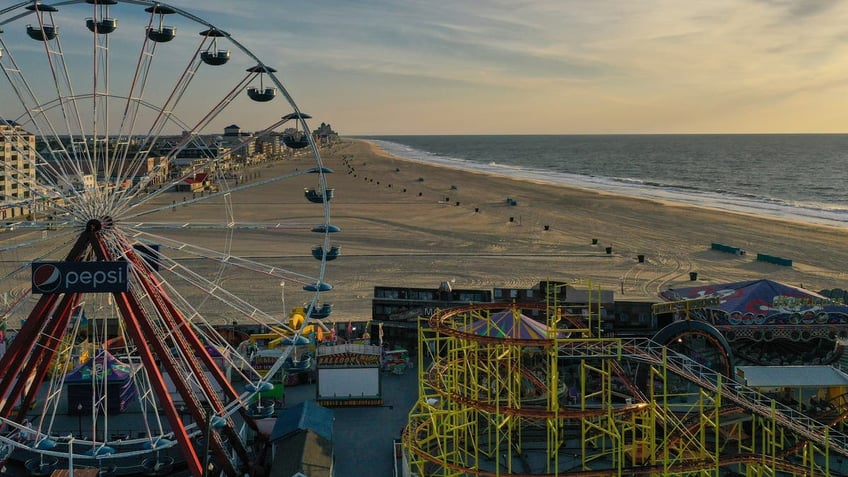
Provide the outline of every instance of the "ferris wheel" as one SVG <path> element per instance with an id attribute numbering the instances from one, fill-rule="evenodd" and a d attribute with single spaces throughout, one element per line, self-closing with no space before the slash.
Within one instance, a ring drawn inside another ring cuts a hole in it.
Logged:
<path id="1" fill-rule="evenodd" d="M 296 337 L 320 314 L 320 295 L 333 287 L 325 281 L 327 263 L 339 253 L 330 236 L 340 230 L 330 223 L 328 173 L 306 119 L 277 76 L 274 65 L 262 61 L 227 31 L 182 9 L 154 1 L 73 0 L 52 4 L 28 1 L 0 9 L 0 165 L 0 324 L 5 352 L 0 359 L 0 438 L 4 457 L 23 461 L 31 475 L 49 475 L 56 466 L 97 467 L 103 472 L 168 475 L 176 461 L 197 477 L 212 468 L 217 474 L 241 475 L 254 458 L 243 442 L 265 413 L 257 396 L 270 388 L 266 379 L 283 366 L 284 353 L 268 372 L 257 372 L 232 338 L 237 323 Z M 292 326 L 284 301 L 303 305 L 305 319 Z M 287 295 L 280 305 L 280 286 Z"/>

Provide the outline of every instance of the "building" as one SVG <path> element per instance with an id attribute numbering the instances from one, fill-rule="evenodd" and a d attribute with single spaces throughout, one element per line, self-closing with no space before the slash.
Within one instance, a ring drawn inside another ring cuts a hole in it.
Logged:
<path id="1" fill-rule="evenodd" d="M 578 315 L 592 313 L 602 316 L 604 334 L 620 336 L 652 336 L 657 330 L 657 321 L 651 311 L 652 302 L 615 301 L 614 291 L 584 286 L 578 283 L 557 281 L 541 281 L 531 288 L 495 288 L 490 290 L 454 289 L 445 281 L 437 288 L 385 287 L 376 285 L 372 302 L 372 320 L 384 325 L 385 341 L 413 347 L 419 318 L 427 318 L 439 309 L 473 304 L 492 303 L 547 303 L 565 308 L 567 314 Z M 539 311 L 528 311 L 530 317 L 544 322 Z"/>
<path id="2" fill-rule="evenodd" d="M 255 140 L 256 144 L 255 145 L 256 153 L 267 158 L 277 158 L 282 154 L 285 147 L 283 144 L 280 134 L 269 134 Z"/>
<path id="3" fill-rule="evenodd" d="M 443 282 L 438 288 L 388 287 L 378 286 L 374 287 L 374 296 L 372 302 L 372 319 L 384 325 L 383 332 L 385 342 L 395 345 L 401 345 L 412 350 L 417 340 L 416 333 L 419 317 L 430 317 L 436 310 L 473 303 L 487 303 L 492 301 L 492 290 L 453 289 L 448 282 Z M 377 336 L 373 332 L 370 336 Z"/>
<path id="4" fill-rule="evenodd" d="M 224 135 L 220 137 L 220 143 L 230 149 L 232 158 L 235 162 L 243 165 L 255 162 L 256 150 L 256 141 L 253 140 L 253 134 L 247 131 L 243 131 L 238 125 L 233 124 L 224 128 Z"/>
<path id="5" fill-rule="evenodd" d="M 313 132 L 313 137 L 317 140 L 318 144 L 323 146 L 330 145 L 334 143 L 338 142 L 338 135 L 332 128 L 330 124 L 324 123 L 322 122 L 320 126 Z"/>
<path id="6" fill-rule="evenodd" d="M 270 436 L 271 453 L 268 465 L 270 466 L 269 477 L 292 477 L 298 475 L 313 477 L 332 477 L 334 473 L 333 430 L 334 412 L 309 400 L 280 412 Z"/>
<path id="7" fill-rule="evenodd" d="M 34 191 L 36 186 L 36 136 L 24 130 L 15 122 L 0 120 L 0 161 L 3 165 L 4 174 L 0 175 L 0 217 L 6 219 L 24 216 L 30 213 L 32 201 L 35 197 Z"/>

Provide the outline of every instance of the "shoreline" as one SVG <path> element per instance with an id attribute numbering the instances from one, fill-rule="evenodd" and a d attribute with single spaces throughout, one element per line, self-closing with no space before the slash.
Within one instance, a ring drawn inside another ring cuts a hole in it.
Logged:
<path id="1" fill-rule="evenodd" d="M 333 301 L 340 313 L 370 317 L 370 300 L 375 285 L 435 288 L 443 281 L 449 281 L 455 289 L 529 288 L 545 280 L 591 280 L 594 286 L 615 290 L 616 299 L 658 300 L 658 292 L 670 288 L 767 278 L 814 290 L 843 287 L 848 260 L 848 231 L 836 227 L 802 223 L 558 185 L 545 184 L 428 164 L 392 155 L 366 140 L 344 138 L 341 142 L 322 152 L 325 164 L 336 172 L 329 177 L 329 186 L 337 190 L 331 206 L 331 220 L 343 230 L 335 239 L 342 248 L 342 256 L 328 267 L 328 278 L 336 287 L 327 301 Z M 757 252 L 794 260 L 792 268 L 755 261 Z M 743 248 L 748 255 L 739 256 L 710 250 L 712 241 Z M 699 272 L 698 283 L 689 281 L 689 272 Z M 645 255 L 645 263 L 637 262 L 638 255 Z M 507 198 L 515 199 L 516 205 L 508 205 Z M 612 247 L 612 254 L 605 254 L 605 247 Z"/>
<path id="2" fill-rule="evenodd" d="M 698 195 L 689 195 L 673 188 L 660 187 L 655 189 L 629 185 L 608 177 L 601 177 L 594 181 L 588 176 L 576 175 L 577 180 L 570 180 L 556 172 L 552 175 L 555 179 L 546 180 L 534 177 L 544 175 L 545 171 L 517 167 L 518 176 L 512 177 L 507 173 L 494 170 L 487 170 L 480 162 L 461 160 L 465 165 L 461 167 L 453 167 L 438 161 L 438 155 L 432 163 L 420 158 L 397 155 L 400 159 L 436 167 L 445 167 L 474 173 L 525 181 L 547 186 L 572 188 L 602 194 L 612 194 L 637 199 L 650 200 L 667 204 L 706 209 L 805 224 L 848 230 L 848 221 L 843 217 L 828 217 L 824 209 L 819 210 L 813 209 L 808 214 L 805 208 L 765 202 L 752 201 L 739 197 L 729 200 L 719 194 L 713 195 L 703 191 Z M 348 139 L 368 142 L 387 155 L 394 155 L 394 153 L 384 149 L 378 142 L 403 145 L 387 139 L 377 139 L 352 137 Z"/>

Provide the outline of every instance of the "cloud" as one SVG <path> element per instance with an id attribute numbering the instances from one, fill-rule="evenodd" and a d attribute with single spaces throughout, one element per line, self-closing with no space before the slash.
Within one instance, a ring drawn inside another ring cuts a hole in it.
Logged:
<path id="1" fill-rule="evenodd" d="M 605 1 L 565 0 L 455 0 L 451 2 L 370 0 L 319 0 L 297 3 L 275 3 L 264 0 L 173 0 L 172 4 L 222 28 L 264 62 L 274 68 L 295 97 L 311 111 L 343 117 L 348 124 L 333 125 L 342 130 L 355 127 L 361 132 L 405 120 L 413 131 L 418 123 L 430 131 L 446 120 L 427 116 L 453 108 L 452 117 L 469 125 L 476 114 L 489 116 L 477 126 L 515 128 L 502 116 L 520 114 L 535 107 L 534 115 L 568 132 L 582 118 L 598 128 L 608 130 L 681 128 L 728 124 L 728 118 L 746 118 L 755 130 L 757 117 L 774 126 L 780 117 L 786 128 L 803 126 L 794 110 L 810 110 L 843 93 L 848 75 L 845 23 L 848 18 L 848 3 L 832 0 L 801 2 L 790 0 L 715 0 L 708 2 L 682 2 L 678 0 Z M 122 29 L 143 20 L 143 9 L 121 4 L 114 8 Z M 252 60 L 236 54 L 232 64 L 246 68 Z M 196 34 L 185 27 L 179 34 L 179 42 Z M 369 118 L 388 118 L 362 122 L 367 107 Z M 68 57 L 77 54 L 69 46 Z M 344 117 L 342 111 L 356 111 Z"/>

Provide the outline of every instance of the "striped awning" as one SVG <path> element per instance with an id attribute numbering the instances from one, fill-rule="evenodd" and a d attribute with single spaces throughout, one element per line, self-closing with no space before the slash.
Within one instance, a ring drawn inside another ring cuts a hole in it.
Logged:
<path id="1" fill-rule="evenodd" d="M 463 331 L 473 333 L 482 336 L 519 339 L 548 339 L 548 326 L 522 314 L 516 309 L 508 309 L 503 311 L 490 314 L 488 319 L 481 319 L 476 321 L 465 327 Z"/>

